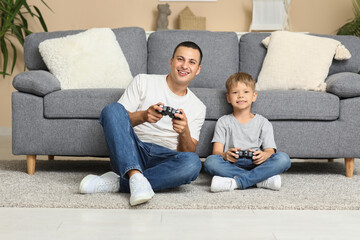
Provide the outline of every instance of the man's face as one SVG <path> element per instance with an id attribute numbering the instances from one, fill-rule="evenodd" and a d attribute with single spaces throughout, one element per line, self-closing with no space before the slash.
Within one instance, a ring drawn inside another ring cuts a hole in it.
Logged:
<path id="1" fill-rule="evenodd" d="M 250 87 L 244 84 L 239 82 L 232 86 L 230 90 L 226 95 L 227 97 L 227 101 L 232 105 L 234 109 L 240 110 L 247 109 L 251 109 L 251 107 L 252 103 L 256 101 L 257 96 L 257 92 L 256 92 Z"/>
<path id="2" fill-rule="evenodd" d="M 184 85 L 188 85 L 194 77 L 200 73 L 201 66 L 199 65 L 200 61 L 200 53 L 198 50 L 186 47 L 180 46 L 176 51 L 173 58 L 170 60 L 170 64 L 171 72 L 170 71 L 171 80 L 178 84 Z"/>

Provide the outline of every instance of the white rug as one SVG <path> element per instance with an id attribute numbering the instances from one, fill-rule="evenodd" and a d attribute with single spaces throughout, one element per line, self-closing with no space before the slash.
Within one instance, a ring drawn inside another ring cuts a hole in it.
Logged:
<path id="1" fill-rule="evenodd" d="M 343 160 L 337 160 L 331 163 L 326 161 L 306 162 L 293 162 L 291 169 L 286 173 L 282 174 L 282 181 L 283 185 L 280 191 L 273 191 L 264 189 L 252 188 L 245 190 L 236 190 L 231 192 L 211 193 L 210 188 L 211 177 L 202 172 L 197 180 L 190 184 L 156 194 L 152 200 L 145 204 L 135 207 L 139 209 L 301 209 L 322 210 L 326 209 L 349 210 L 360 210 L 360 161 L 356 158 L 354 178 L 345 178 L 345 168 Z M 35 176 L 26 174 L 26 161 L 22 160 L 0 161 L 0 207 L 61 208 L 100 208 L 123 209 L 134 208 L 129 205 L 129 194 L 117 193 L 84 195 L 78 194 L 78 186 L 82 178 L 88 174 L 101 174 L 110 170 L 108 161 L 94 160 L 57 160 L 53 161 L 37 160 Z"/>

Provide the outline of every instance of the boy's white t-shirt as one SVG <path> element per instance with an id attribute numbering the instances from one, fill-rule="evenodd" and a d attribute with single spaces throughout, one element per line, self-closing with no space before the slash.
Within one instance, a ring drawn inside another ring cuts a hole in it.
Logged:
<path id="1" fill-rule="evenodd" d="M 200 131 L 205 119 L 206 107 L 195 95 L 190 89 L 187 89 L 187 94 L 184 96 L 179 96 L 173 93 L 168 86 L 166 80 L 166 75 L 158 75 L 138 74 L 129 85 L 121 97 L 118 102 L 124 106 L 127 111 L 132 112 L 147 110 L 150 106 L 161 102 L 168 106 L 176 109 L 180 108 L 183 109 L 187 117 L 190 133 L 192 138 L 199 140 Z M 134 127 L 135 132 L 141 141 L 154 143 L 168 148 L 173 150 L 177 150 L 178 139 L 178 135 L 173 128 L 172 119 L 167 116 L 163 116 L 160 121 L 153 123 L 146 122 Z"/>

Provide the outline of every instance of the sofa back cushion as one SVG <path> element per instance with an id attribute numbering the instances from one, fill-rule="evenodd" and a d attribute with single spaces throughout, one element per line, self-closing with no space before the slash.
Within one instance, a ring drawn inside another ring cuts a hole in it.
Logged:
<path id="1" fill-rule="evenodd" d="M 270 35 L 270 33 L 248 33 L 243 35 L 240 39 L 239 44 L 239 50 L 240 54 L 239 67 L 240 71 L 247 72 L 257 81 L 258 76 L 261 70 L 263 62 L 267 52 L 267 49 L 262 45 L 261 41 Z M 339 61 L 334 59 L 331 66 L 329 70 L 329 76 L 335 73 L 344 72 L 353 72 L 357 73 L 360 69 L 360 39 L 356 37 L 352 36 L 321 35 L 315 35 L 315 36 L 332 38 L 341 42 L 350 52 L 352 56 L 349 60 L 345 60 Z"/>
<path id="2" fill-rule="evenodd" d="M 129 27 L 123 28 L 112 29 L 129 65 L 132 75 L 135 76 L 140 73 L 146 73 L 147 69 L 147 49 L 146 36 L 145 32 L 142 28 L 134 27 Z M 68 35 L 73 35 L 84 31 L 80 30 L 72 30 L 68 31 L 46 32 L 34 33 L 25 38 L 24 55 L 26 67 L 30 70 L 48 70 L 39 52 L 39 45 L 42 41 L 55 38 L 64 37 Z"/>
<path id="3" fill-rule="evenodd" d="M 170 70 L 169 63 L 175 48 L 178 44 L 184 41 L 192 41 L 199 45 L 203 53 L 202 66 L 200 74 L 190 83 L 189 87 L 208 88 L 225 88 L 225 83 L 228 77 L 239 70 L 238 41 L 237 33 L 231 32 L 220 32 L 200 31 L 178 30 L 164 30 L 151 33 L 148 39 L 148 74 L 168 74 Z"/>
<path id="4" fill-rule="evenodd" d="M 297 90 L 273 90 L 271 91 L 259 91 L 257 99 L 252 105 L 251 111 L 254 113 L 261 114 L 269 120 L 274 121 L 292 120 L 307 121 L 311 120 L 318 121 L 329 121 L 338 120 L 340 113 L 340 98 L 332 94 L 320 92 Z M 226 90 L 222 89 L 191 88 L 192 92 L 207 106 L 206 113 L 206 120 L 216 121 L 222 116 L 233 112 L 232 106 L 226 101 Z"/>

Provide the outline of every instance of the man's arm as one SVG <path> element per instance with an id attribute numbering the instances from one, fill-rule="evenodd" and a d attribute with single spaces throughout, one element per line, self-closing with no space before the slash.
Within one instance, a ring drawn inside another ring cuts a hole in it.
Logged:
<path id="1" fill-rule="evenodd" d="M 147 110 L 143 111 L 132 112 L 132 113 L 128 111 L 129 115 L 130 122 L 131 122 L 133 127 L 134 127 L 141 124 L 145 122 L 154 123 L 155 123 L 160 120 L 163 116 L 160 113 L 156 112 L 156 110 L 161 111 L 162 109 L 157 105 L 164 105 L 161 103 L 157 103 L 157 104 L 150 106 Z"/>
<path id="2" fill-rule="evenodd" d="M 188 130 L 178 136 L 178 142 L 177 151 L 184 152 L 195 152 L 197 145 L 198 141 L 191 137 L 189 129 Z"/>

